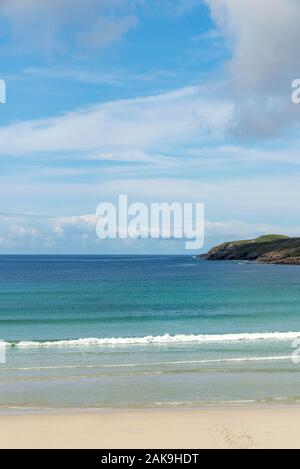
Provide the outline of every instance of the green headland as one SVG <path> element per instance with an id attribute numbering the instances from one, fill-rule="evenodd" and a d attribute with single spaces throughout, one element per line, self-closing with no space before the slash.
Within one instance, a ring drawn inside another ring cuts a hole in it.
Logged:
<path id="1" fill-rule="evenodd" d="M 207 253 L 198 257 L 200 257 L 208 260 L 232 260 L 255 261 L 260 263 L 281 264 L 300 264 L 300 237 L 291 237 L 280 235 L 270 235 L 261 236 L 255 239 L 226 242 L 214 247 Z"/>

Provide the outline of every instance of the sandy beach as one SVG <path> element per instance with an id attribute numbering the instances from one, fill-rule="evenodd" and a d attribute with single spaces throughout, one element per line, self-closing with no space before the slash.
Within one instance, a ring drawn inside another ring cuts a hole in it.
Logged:
<path id="1" fill-rule="evenodd" d="M 0 416 L 0 448 L 146 448 L 238 448 L 300 448 L 300 408 L 288 407 L 270 407 L 268 408 L 222 408 L 159 410 L 119 410 L 37 414 L 7 415 Z"/>

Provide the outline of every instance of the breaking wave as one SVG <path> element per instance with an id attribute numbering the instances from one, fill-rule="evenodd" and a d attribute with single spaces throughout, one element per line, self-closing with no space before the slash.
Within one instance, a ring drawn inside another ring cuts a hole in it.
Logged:
<path id="1" fill-rule="evenodd" d="M 66 340 L 40 341 L 34 341 L 6 342 L 0 342 L 0 348 L 13 346 L 20 349 L 33 348 L 69 347 L 109 346 L 128 345 L 147 345 L 158 344 L 197 343 L 201 344 L 205 343 L 230 342 L 269 341 L 286 341 L 300 338 L 300 332 L 265 332 L 261 333 L 241 333 L 219 334 L 207 334 L 189 335 L 181 334 L 173 335 L 167 334 L 155 336 L 135 337 L 89 338 L 85 338 Z"/>

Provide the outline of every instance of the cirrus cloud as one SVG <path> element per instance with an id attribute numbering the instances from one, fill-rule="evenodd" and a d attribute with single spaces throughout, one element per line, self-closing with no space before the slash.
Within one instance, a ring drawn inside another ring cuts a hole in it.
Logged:
<path id="1" fill-rule="evenodd" d="M 114 101 L 81 109 L 55 118 L 24 122 L 0 128 L 0 154 L 21 154 L 58 152 L 93 151 L 119 149 L 123 151 L 127 149 L 135 150 L 154 149 L 159 145 L 179 144 L 188 141 L 204 141 L 208 139 L 218 139 L 224 133 L 232 109 L 230 104 L 226 100 L 220 101 L 207 97 L 205 89 L 198 87 L 188 87 L 161 95 Z"/>

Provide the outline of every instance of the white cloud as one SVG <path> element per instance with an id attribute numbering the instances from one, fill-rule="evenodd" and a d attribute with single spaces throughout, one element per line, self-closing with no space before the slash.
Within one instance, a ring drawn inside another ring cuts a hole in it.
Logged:
<path id="1" fill-rule="evenodd" d="M 230 83 L 230 93 L 235 103 L 235 112 L 232 124 L 232 130 L 237 137 L 260 138 L 278 136 L 283 131 L 300 122 L 300 108 L 291 104 L 291 81 L 300 74 L 300 58 L 298 45 L 300 41 L 300 4 L 298 0 L 227 0 L 206 0 L 216 25 L 226 37 L 232 48 L 232 57 L 229 63 Z"/>
<path id="2" fill-rule="evenodd" d="M 188 11 L 202 5 L 203 0 L 146 0 L 142 0 L 146 8 L 147 5 L 152 14 L 159 13 L 165 14 L 169 16 L 178 16 L 182 15 Z"/>
<path id="3" fill-rule="evenodd" d="M 235 219 L 228 221 L 223 221 L 219 222 L 206 220 L 206 234 L 208 238 L 220 239 L 224 241 L 230 239 L 253 239 L 264 234 L 284 234 L 290 236 L 299 236 L 300 230 L 300 226 L 286 226 L 284 227 L 279 225 L 258 223 L 249 223 Z"/>
<path id="4" fill-rule="evenodd" d="M 111 72 L 103 71 L 92 72 L 82 67 L 52 66 L 48 67 L 27 67 L 23 69 L 21 76 L 42 79 L 49 79 L 64 80 L 74 82 L 97 85 L 97 84 L 115 86 L 122 86 L 131 82 L 149 82 L 161 79 L 168 79 L 177 77 L 177 72 L 165 70 L 159 70 L 142 73 L 130 73 L 125 70 L 116 70 Z"/>
<path id="5" fill-rule="evenodd" d="M 10 52 L 14 44 L 16 52 L 22 47 L 23 54 L 35 49 L 52 55 L 56 53 L 64 54 L 73 53 L 81 53 L 87 49 L 103 47 L 120 38 L 139 23 L 137 15 L 142 9 L 147 13 L 151 14 L 179 16 L 202 3 L 202 0 L 0 0 L 0 25 L 2 20 L 5 26 L 9 28 L 10 36 Z"/>
<path id="6" fill-rule="evenodd" d="M 149 253 L 153 252 L 168 253 L 184 252 L 184 240 L 133 240 L 129 239 L 121 240 L 98 240 L 96 233 L 96 227 L 97 219 L 95 215 L 91 214 L 72 216 L 51 217 L 47 216 L 30 214 L 0 214 L 0 253 L 97 253 L 101 254 L 116 253 Z M 284 227 L 275 225 L 254 223 L 247 223 L 239 220 L 219 221 L 206 220 L 205 229 L 206 244 L 203 249 L 207 249 L 221 240 L 226 240 L 251 238 L 268 233 L 280 233 L 290 235 L 297 235 L 300 231 L 300 227 Z M 193 254 L 190 250 L 187 254 Z"/>
<path id="7" fill-rule="evenodd" d="M 27 210 L 43 213 L 50 211 L 57 215 L 94 211 L 99 203 L 115 201 L 118 194 L 127 193 L 131 202 L 204 202 L 206 207 L 206 215 L 209 219 L 224 220 L 229 220 L 237 218 L 244 221 L 271 224 L 277 223 L 283 226 L 300 217 L 299 200 L 299 169 L 292 167 L 292 172 L 280 175 L 278 168 L 267 174 L 263 170 L 259 175 L 256 171 L 250 175 L 240 174 L 235 165 L 212 172 L 197 171 L 193 165 L 190 169 L 188 162 L 189 172 L 184 173 L 182 165 L 177 174 L 165 171 L 163 176 L 150 174 L 147 178 L 144 173 L 124 173 L 109 174 L 106 178 L 101 176 L 101 170 L 95 175 L 90 172 L 88 176 L 83 179 L 68 177 L 48 180 L 38 174 L 34 177 L 20 172 L 8 179 L 6 175 L 1 175 L 0 182 L 0 197 L 7 207 L 17 212 Z"/>
<path id="8" fill-rule="evenodd" d="M 233 44 L 233 54 L 230 66 L 236 85 L 245 90 L 257 88 L 269 89 L 277 85 L 281 80 L 295 74 L 300 73 L 300 58 L 298 45 L 300 41 L 300 5 L 298 0 L 242 0 L 206 0 L 211 7 L 212 17 Z"/>
<path id="9" fill-rule="evenodd" d="M 191 38 L 191 41 L 196 42 L 216 41 L 217 41 L 221 40 L 222 36 L 219 30 L 215 29 L 211 29 L 203 33 L 196 35 Z"/>
<path id="10" fill-rule="evenodd" d="M 115 149 L 132 150 L 156 149 L 159 145 L 178 144 L 188 141 L 195 142 L 221 138 L 226 128 L 231 111 L 231 106 L 228 102 L 206 97 L 205 90 L 197 87 L 189 87 L 160 95 L 126 100 L 113 101 L 72 112 L 57 118 L 24 122 L 0 128 L 0 154 L 26 154 L 36 152 L 62 152 L 111 150 Z"/>
<path id="11" fill-rule="evenodd" d="M 63 217 L 52 217 L 40 215 L 28 214 L 0 214 L 0 252 L 53 252 L 60 250 L 70 252 L 83 250 L 89 242 L 91 250 L 95 249 L 97 245 L 97 239 L 95 231 L 96 221 L 95 215 L 86 215 Z"/>
<path id="12" fill-rule="evenodd" d="M 125 0 L 23 0 L 0 0 L 0 21 L 4 20 L 10 28 L 11 36 L 11 44 L 15 43 L 19 48 L 25 40 L 26 52 L 32 48 L 51 53 L 55 52 L 64 53 L 72 52 L 87 47 L 102 47 L 121 37 L 125 33 L 137 24 L 137 19 L 135 15 L 135 2 L 129 2 Z"/>

